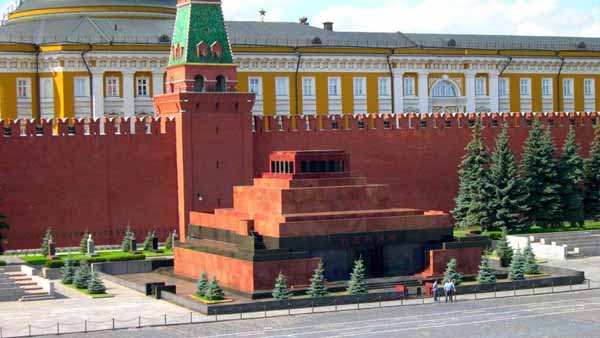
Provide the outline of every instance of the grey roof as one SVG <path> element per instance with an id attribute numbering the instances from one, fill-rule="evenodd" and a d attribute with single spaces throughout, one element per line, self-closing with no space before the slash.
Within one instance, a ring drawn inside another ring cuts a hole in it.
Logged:
<path id="1" fill-rule="evenodd" d="M 600 51 L 600 38 L 558 37 L 450 34 L 418 34 L 394 32 L 383 33 L 330 31 L 315 27 L 293 22 L 271 22 L 227 21 L 231 43 L 235 45 L 274 46 L 318 46 L 404 48 L 432 48 L 485 49 L 493 50 L 504 49 L 529 50 L 577 50 Z M 96 17 L 92 15 L 70 14 L 68 15 L 43 17 L 34 21 L 29 20 L 10 22 L 0 28 L 0 42 L 53 44 L 51 43 L 87 43 L 100 44 L 104 43 L 169 44 L 162 36 L 171 36 L 173 28 L 173 19 L 131 18 L 118 18 Z M 88 4 L 116 5 L 121 4 L 151 6 L 174 7 L 175 0 L 76 0 L 26 0 L 19 6 L 18 11 L 40 8 L 82 6 Z"/>
<path id="2" fill-rule="evenodd" d="M 53 8 L 78 7 L 87 6 L 96 6 L 100 5 L 105 6 L 145 6 L 158 7 L 175 8 L 176 0 L 104 0 L 100 1 L 96 0 L 22 0 L 22 2 L 15 12 L 21 12 L 31 10 Z"/>

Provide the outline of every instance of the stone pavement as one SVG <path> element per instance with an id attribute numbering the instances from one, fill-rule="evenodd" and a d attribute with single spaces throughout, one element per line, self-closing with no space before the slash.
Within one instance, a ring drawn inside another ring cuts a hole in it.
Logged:
<path id="1" fill-rule="evenodd" d="M 184 321 L 189 321 L 190 311 L 167 302 L 154 299 L 132 290 L 120 286 L 105 280 L 108 293 L 116 295 L 112 298 L 94 299 L 75 290 L 66 287 L 57 282 L 56 287 L 58 299 L 46 301 L 32 302 L 0 302 L 0 325 L 3 337 L 30 334 L 28 325 L 32 324 L 32 334 L 55 333 L 57 320 L 61 322 L 59 329 L 61 333 L 66 332 L 82 331 L 85 325 L 85 321 L 88 320 L 88 329 L 106 329 L 112 327 L 112 318 L 115 318 L 115 327 L 131 327 L 136 325 L 141 318 L 141 325 L 160 324 L 164 323 L 164 314 L 167 314 L 167 319 L 170 323 L 175 320 Z M 203 314 L 195 313 L 194 320 L 202 320 Z"/>

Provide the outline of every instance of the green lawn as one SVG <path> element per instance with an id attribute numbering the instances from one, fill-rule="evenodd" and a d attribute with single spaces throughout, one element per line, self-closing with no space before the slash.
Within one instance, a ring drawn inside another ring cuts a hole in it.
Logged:
<path id="1" fill-rule="evenodd" d="M 106 261 L 117 260 L 124 260 L 127 258 L 132 258 L 139 255 L 131 253 L 126 253 L 119 250 L 113 250 L 109 251 L 100 251 L 97 256 L 91 258 L 78 252 L 62 252 L 57 254 L 59 260 L 64 261 L 69 255 L 73 261 L 79 261 L 85 258 L 93 260 L 96 259 L 105 259 Z M 32 265 L 43 265 L 49 260 L 45 257 L 40 255 L 32 255 L 30 256 L 20 256 L 19 258 L 28 263 Z M 157 253 L 145 251 L 141 253 L 146 257 L 150 257 L 169 256 L 173 254 L 171 250 L 166 250 L 161 253 Z"/>
<path id="2" fill-rule="evenodd" d="M 569 224 L 565 223 L 562 227 L 552 228 L 536 226 L 533 226 L 526 231 L 519 232 L 511 234 L 532 234 L 539 233 L 562 232 L 574 231 L 593 230 L 600 230 L 600 221 L 586 221 L 583 227 L 571 227 Z M 467 236 L 471 232 L 476 231 L 481 231 L 481 228 L 477 227 L 476 228 L 464 229 L 454 229 L 454 236 L 458 238 Z M 482 233 L 485 235 L 489 235 L 493 239 L 498 239 L 501 235 L 501 231 L 490 231 Z"/>

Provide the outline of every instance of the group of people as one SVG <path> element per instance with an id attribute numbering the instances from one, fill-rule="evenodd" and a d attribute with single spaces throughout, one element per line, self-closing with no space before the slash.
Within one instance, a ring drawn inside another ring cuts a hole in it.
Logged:
<path id="1" fill-rule="evenodd" d="M 456 290 L 454 281 L 452 280 L 446 279 L 442 287 L 445 295 L 445 302 L 454 302 L 454 297 Z M 432 292 L 434 297 L 434 301 L 438 303 L 439 299 L 440 286 L 437 280 L 435 280 L 432 286 Z"/>

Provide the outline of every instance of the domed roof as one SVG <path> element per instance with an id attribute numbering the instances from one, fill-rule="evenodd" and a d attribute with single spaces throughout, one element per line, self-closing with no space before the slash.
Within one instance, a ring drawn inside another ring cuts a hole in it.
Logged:
<path id="1" fill-rule="evenodd" d="M 125 1 L 121 0 L 22 0 L 21 4 L 18 7 L 15 12 L 16 13 L 34 10 L 50 9 L 69 8 L 92 7 L 134 6 L 137 7 L 160 7 L 164 8 L 175 9 L 176 4 L 176 0 L 129 0 Z"/>

